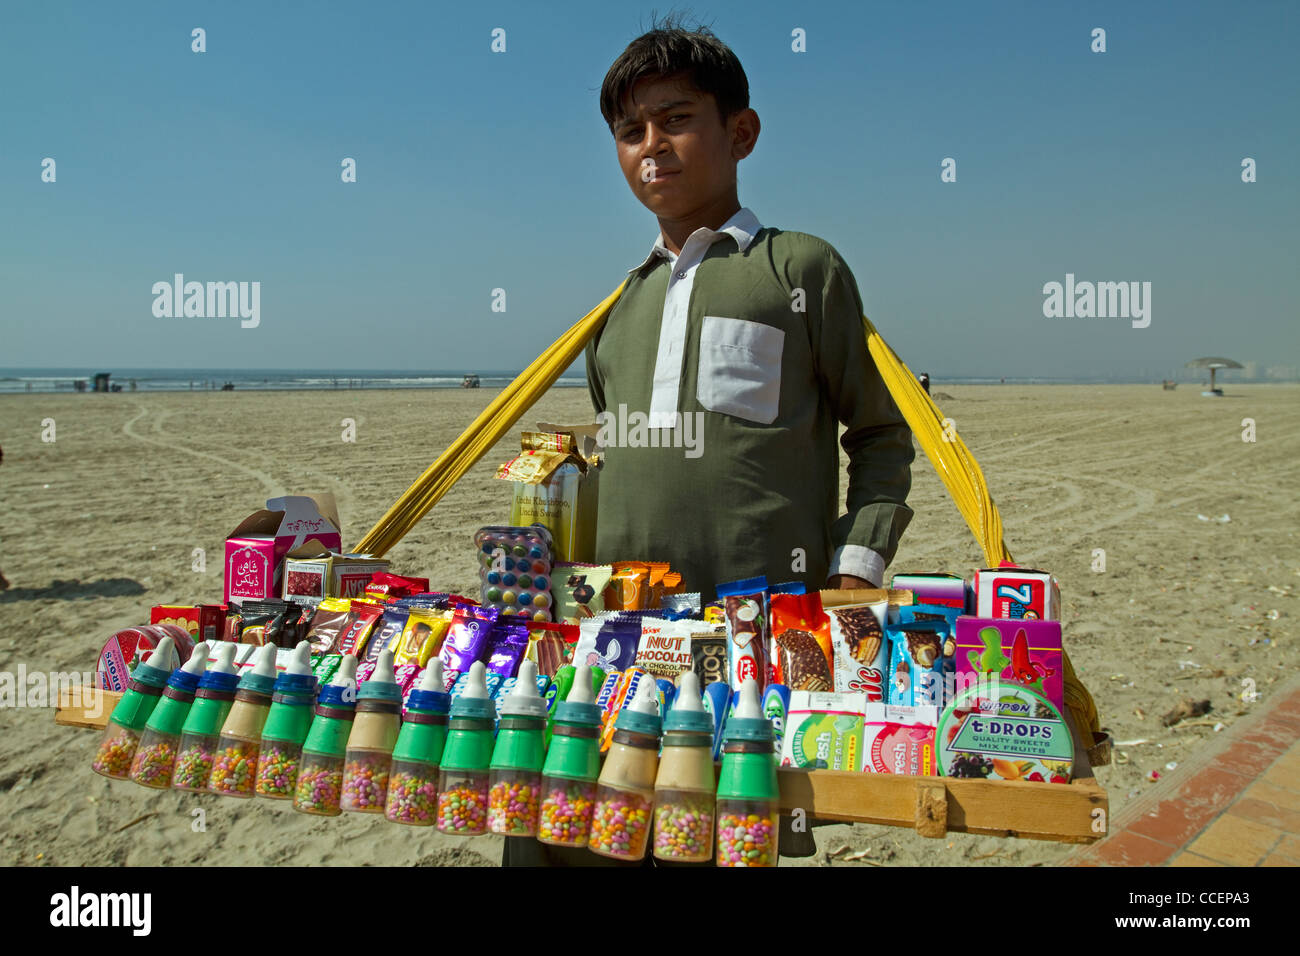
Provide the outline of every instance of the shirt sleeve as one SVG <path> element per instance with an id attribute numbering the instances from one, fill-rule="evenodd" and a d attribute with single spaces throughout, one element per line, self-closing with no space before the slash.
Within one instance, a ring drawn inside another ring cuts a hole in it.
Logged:
<path id="1" fill-rule="evenodd" d="M 595 414 L 599 415 L 605 411 L 604 382 L 600 374 L 596 359 L 596 349 L 601 336 L 598 332 L 587 344 L 585 351 L 586 374 L 589 393 Z"/>
<path id="2" fill-rule="evenodd" d="M 910 467 L 915 455 L 910 429 L 885 385 L 867 347 L 862 320 L 864 310 L 855 279 L 843 259 L 831 249 L 831 260 L 822 291 L 820 313 L 812 331 L 820 383 L 839 422 L 847 428 L 840 442 L 848 456 L 849 483 L 845 511 L 831 526 L 832 547 L 829 575 L 851 574 L 882 585 L 885 567 L 894 558 L 900 537 L 914 514 L 906 504 L 911 482 Z"/>

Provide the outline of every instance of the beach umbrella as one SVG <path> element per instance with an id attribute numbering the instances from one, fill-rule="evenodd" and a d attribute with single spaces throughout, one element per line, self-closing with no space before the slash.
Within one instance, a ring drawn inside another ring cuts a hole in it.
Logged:
<path id="1" fill-rule="evenodd" d="M 1218 369 L 1242 369 L 1243 365 L 1233 360 L 1220 357 L 1205 357 L 1192 360 L 1186 364 L 1186 368 L 1208 368 L 1211 373 L 1211 381 L 1210 386 L 1211 392 L 1215 392 L 1215 375 Z"/>

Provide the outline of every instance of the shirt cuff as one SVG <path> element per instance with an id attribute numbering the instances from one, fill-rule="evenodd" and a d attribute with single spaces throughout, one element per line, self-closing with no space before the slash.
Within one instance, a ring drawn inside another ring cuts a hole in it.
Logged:
<path id="1" fill-rule="evenodd" d="M 875 587 L 881 587 L 885 564 L 883 556 L 868 548 L 857 545 L 845 545 L 836 549 L 832 557 L 828 573 L 828 578 L 842 573 L 867 580 Z"/>

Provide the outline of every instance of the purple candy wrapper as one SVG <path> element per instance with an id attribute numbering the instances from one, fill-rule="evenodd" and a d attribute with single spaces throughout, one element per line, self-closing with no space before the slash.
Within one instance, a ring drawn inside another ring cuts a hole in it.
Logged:
<path id="1" fill-rule="evenodd" d="M 594 620 L 580 622 L 580 638 L 575 648 L 573 664 L 586 663 L 592 667 L 601 667 L 607 672 L 620 672 L 633 667 L 641 637 L 640 616 L 620 615 L 602 621 Z"/>
<path id="2" fill-rule="evenodd" d="M 516 677 L 520 663 L 524 658 L 529 642 L 530 635 L 525 619 L 512 616 L 497 619 L 489 635 L 487 653 L 487 672 L 499 674 L 504 678 Z"/>
<path id="3" fill-rule="evenodd" d="M 454 682 L 455 676 L 468 671 L 472 664 L 484 659 L 489 636 L 500 612 L 495 609 L 472 606 L 461 606 L 456 610 L 439 654 L 447 679 Z"/>
<path id="4" fill-rule="evenodd" d="M 374 631 L 366 646 L 364 656 L 361 663 L 377 661 L 380 653 L 389 648 L 395 637 L 402 635 L 409 616 L 409 608 L 390 606 L 385 608 L 379 620 L 374 626 Z"/>

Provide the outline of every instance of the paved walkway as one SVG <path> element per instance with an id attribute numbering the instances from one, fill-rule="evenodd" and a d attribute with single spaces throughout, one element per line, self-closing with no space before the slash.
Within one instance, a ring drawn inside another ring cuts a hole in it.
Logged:
<path id="1" fill-rule="evenodd" d="M 1300 866 L 1300 678 L 1294 678 L 1271 692 L 1256 714 L 1244 717 L 1209 744 L 1205 752 L 1185 761 L 1149 792 L 1128 805 L 1112 821 L 1108 838 L 1070 854 L 1062 864 L 1080 866 Z"/>

